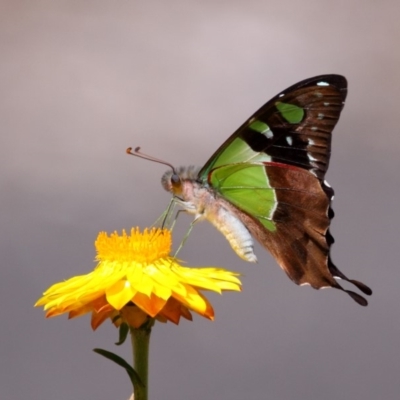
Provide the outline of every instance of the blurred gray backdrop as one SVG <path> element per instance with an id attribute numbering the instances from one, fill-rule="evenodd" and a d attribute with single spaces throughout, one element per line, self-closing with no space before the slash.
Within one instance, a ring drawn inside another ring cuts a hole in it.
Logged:
<path id="1" fill-rule="evenodd" d="M 327 179 L 336 191 L 332 232 L 336 240 L 332 253 L 334 261 L 348 276 L 369 284 L 375 290 L 367 309 L 357 305 L 347 295 L 335 290 L 318 291 L 294 285 L 264 250 L 257 246 L 258 265 L 246 264 L 233 253 L 223 236 L 207 223 L 197 225 L 180 256 L 191 265 L 216 265 L 243 272 L 243 292 L 210 296 L 217 314 L 214 323 L 196 316 L 193 323 L 183 320 L 179 326 L 157 324 L 153 332 L 151 348 L 150 399 L 276 399 L 281 400 L 398 399 L 400 390 L 399 249 L 399 183 L 400 4 L 398 0 L 210 1 L 170 0 L 166 1 L 0 1 L 0 102 L 1 150 L 0 199 L 1 255 L 0 396 L 2 400 L 128 399 L 131 386 L 123 370 L 90 350 L 100 346 L 130 358 L 129 344 L 116 349 L 117 331 L 107 322 L 93 334 L 87 316 L 69 322 L 65 316 L 46 320 L 43 311 L 32 306 L 44 290 L 53 283 L 90 271 L 94 265 L 94 240 L 100 230 L 112 231 L 135 226 L 149 226 L 162 213 L 171 197 L 159 186 L 164 167 L 124 155 L 127 146 L 137 146 L 176 165 L 202 164 L 239 125 L 272 96 L 300 80 L 322 73 L 343 73 L 349 81 L 348 101 L 333 135 L 333 153 Z M 181 216 L 174 240 L 179 241 L 190 221 L 190 217 Z"/>

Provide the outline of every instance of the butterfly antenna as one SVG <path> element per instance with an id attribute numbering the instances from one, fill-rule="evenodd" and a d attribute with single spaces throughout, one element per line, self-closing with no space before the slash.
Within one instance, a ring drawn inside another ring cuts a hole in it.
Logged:
<path id="1" fill-rule="evenodd" d="M 175 169 L 173 165 L 160 159 L 154 157 L 143 153 L 140 151 L 140 147 L 136 147 L 132 153 L 132 147 L 128 147 L 126 151 L 127 154 L 135 156 L 151 161 L 169 166 L 172 170 L 174 174 L 176 173 Z"/>

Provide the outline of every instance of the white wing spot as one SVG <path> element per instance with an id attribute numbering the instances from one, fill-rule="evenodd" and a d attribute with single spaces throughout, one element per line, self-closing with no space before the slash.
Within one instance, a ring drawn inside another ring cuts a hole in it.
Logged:
<path id="1" fill-rule="evenodd" d="M 312 127 L 311 128 L 312 131 L 317 131 L 318 128 L 314 126 Z"/>
<path id="2" fill-rule="evenodd" d="M 324 183 L 327 187 L 331 188 L 331 185 L 325 180 L 324 179 Z"/>
<path id="3" fill-rule="evenodd" d="M 319 113 L 317 117 L 320 121 L 321 120 L 324 118 L 324 114 L 323 113 Z"/>
<path id="4" fill-rule="evenodd" d="M 318 160 L 309 153 L 307 153 L 307 155 L 310 161 L 316 161 Z"/>
<path id="5" fill-rule="evenodd" d="M 279 96 L 279 98 L 283 97 L 285 94 L 286 93 L 281 93 Z"/>
<path id="6" fill-rule="evenodd" d="M 269 139 L 273 138 L 273 136 L 274 136 L 272 131 L 269 129 L 269 130 L 265 132 L 265 136 Z"/>
<path id="7" fill-rule="evenodd" d="M 328 102 L 324 102 L 324 104 L 323 102 L 324 106 L 328 106 L 331 104 Z"/>
<path id="8" fill-rule="evenodd" d="M 311 146 L 315 145 L 315 144 L 314 140 L 313 140 L 309 138 L 308 141 L 308 145 Z"/>
<path id="9" fill-rule="evenodd" d="M 317 86 L 329 86 L 329 83 L 322 81 L 321 81 L 317 83 Z"/>
<path id="10" fill-rule="evenodd" d="M 292 146 L 293 142 L 293 138 L 291 136 L 287 136 L 286 139 L 287 142 L 289 146 Z"/>
<path id="11" fill-rule="evenodd" d="M 250 124 L 252 124 L 255 120 L 256 122 L 256 118 L 254 117 L 252 118 L 247 122 Z"/>

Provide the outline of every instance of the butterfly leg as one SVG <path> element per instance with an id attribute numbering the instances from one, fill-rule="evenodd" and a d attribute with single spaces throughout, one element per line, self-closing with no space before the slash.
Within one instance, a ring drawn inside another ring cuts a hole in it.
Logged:
<path id="1" fill-rule="evenodd" d="M 197 221 L 197 219 L 194 219 L 191 223 L 179 246 L 174 255 L 174 257 L 177 257 L 178 254 L 183 247 L 187 240 L 192 230 L 194 225 Z M 184 210 L 179 210 L 177 214 L 178 215 L 180 211 L 186 211 Z"/>
<path id="2" fill-rule="evenodd" d="M 171 225 L 170 224 L 171 228 L 170 226 L 171 231 L 173 230 L 178 218 L 179 214 L 182 212 L 188 212 L 185 210 L 178 210 L 174 219 Z"/>
<path id="3" fill-rule="evenodd" d="M 170 223 L 171 216 L 173 212 L 174 208 L 176 204 L 176 202 L 173 197 L 168 205 L 167 209 L 166 209 L 156 221 L 154 225 L 155 225 L 161 220 L 162 220 L 161 227 L 162 229 L 166 226 L 172 225 Z M 175 218 L 172 224 L 173 226 L 175 223 Z"/>

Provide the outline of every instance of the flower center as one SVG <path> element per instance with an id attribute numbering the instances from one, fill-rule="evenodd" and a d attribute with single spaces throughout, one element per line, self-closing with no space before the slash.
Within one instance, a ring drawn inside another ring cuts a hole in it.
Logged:
<path id="1" fill-rule="evenodd" d="M 163 229 L 153 228 L 149 230 L 147 228 L 142 234 L 138 228 L 132 228 L 129 236 L 123 229 L 121 236 L 116 231 L 108 236 L 106 232 L 100 232 L 95 242 L 97 252 L 96 261 L 114 261 L 125 262 L 151 263 L 158 259 L 168 256 L 171 250 L 171 231 L 167 229 Z"/>

